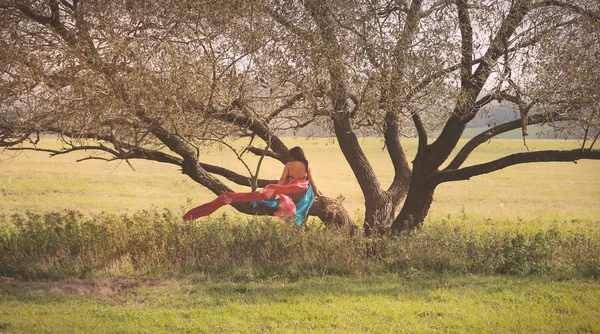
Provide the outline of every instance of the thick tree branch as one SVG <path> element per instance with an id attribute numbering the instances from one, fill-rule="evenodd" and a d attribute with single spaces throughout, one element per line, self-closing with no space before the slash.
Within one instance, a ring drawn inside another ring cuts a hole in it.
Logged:
<path id="1" fill-rule="evenodd" d="M 51 20 L 50 24 L 54 27 L 58 27 L 62 25 L 60 18 L 60 9 L 59 2 L 56 0 L 49 0 L 49 5 L 51 12 Z"/>
<path id="2" fill-rule="evenodd" d="M 498 125 L 487 130 L 472 138 L 459 152 L 453 160 L 444 170 L 453 170 L 459 168 L 473 151 L 480 145 L 492 138 L 500 134 L 523 127 L 522 126 L 522 121 L 520 119 Z M 567 117 L 556 114 L 540 114 L 531 116 L 527 118 L 527 124 L 540 124 L 552 121 L 563 121 L 572 120 L 572 117 Z"/>
<path id="3" fill-rule="evenodd" d="M 473 76 L 473 86 L 478 90 L 480 90 L 483 85 L 487 80 L 491 72 L 492 61 L 497 59 L 504 54 L 505 49 L 508 44 L 508 40 L 514 33 L 523 20 L 525 16 L 531 9 L 531 1 L 527 0 L 516 0 L 510 10 L 508 14 L 504 19 L 502 23 L 485 54 L 482 58 L 482 62 L 478 67 Z M 476 97 L 480 91 L 474 91 Z"/>
<path id="4" fill-rule="evenodd" d="M 210 173 L 215 174 L 222 176 L 231 181 L 239 185 L 245 186 L 252 187 L 252 179 L 234 172 L 228 169 L 204 163 L 200 163 L 200 166 L 205 170 Z M 275 180 L 257 179 L 257 186 L 263 188 L 267 185 L 275 183 L 276 184 L 279 180 Z"/>
<path id="5" fill-rule="evenodd" d="M 70 9 L 71 10 L 75 10 L 76 7 L 72 4 L 65 0 L 61 0 L 61 4 Z"/>
<path id="6" fill-rule="evenodd" d="M 473 35 L 470 16 L 469 15 L 468 8 L 466 0 L 457 0 L 456 4 L 458 13 L 459 25 L 459 29 L 461 33 L 461 65 L 460 70 L 461 86 L 461 90 L 471 90 L 472 80 L 471 82 L 473 47 Z M 472 95 L 467 93 L 466 95 Z"/>
<path id="7" fill-rule="evenodd" d="M 394 168 L 394 178 L 387 192 L 393 193 L 392 198 L 396 199 L 397 203 L 394 203 L 395 207 L 399 202 L 408 188 L 411 171 L 403 149 L 399 139 L 399 134 L 398 115 L 392 112 L 387 112 L 385 122 L 386 126 L 384 132 L 384 138 L 387 149 Z"/>
<path id="8" fill-rule="evenodd" d="M 136 114 L 140 120 L 146 123 L 151 133 L 172 151 L 182 157 L 182 172 L 190 177 L 194 180 L 214 193 L 219 195 L 233 191 L 229 187 L 202 168 L 199 163 L 197 154 L 192 150 L 187 142 L 177 135 L 170 132 L 166 129 L 160 126 L 160 122 L 146 115 L 142 108 L 137 108 Z M 238 205 L 234 207 L 245 210 L 243 205 Z"/>
<path id="9" fill-rule="evenodd" d="M 495 100 L 500 100 L 503 93 L 495 91 L 491 93 L 484 96 L 477 101 L 474 105 L 474 107 L 478 109 L 478 110 L 489 104 Z"/>
<path id="10" fill-rule="evenodd" d="M 600 137 L 600 131 L 599 131 L 594 138 L 591 144 L 590 145 L 589 149 L 591 150 L 599 137 Z"/>
<path id="11" fill-rule="evenodd" d="M 416 111 L 412 113 L 412 119 L 418 134 L 418 148 L 417 155 L 424 154 L 428 143 L 428 139 L 427 132 L 425 128 L 424 124 L 419 115 Z"/>
<path id="12" fill-rule="evenodd" d="M 381 192 L 381 187 L 373 169 L 359 143 L 351 124 L 347 107 L 347 100 L 349 96 L 347 88 L 347 74 L 337 36 L 334 23 L 330 16 L 331 12 L 324 2 L 316 0 L 310 0 L 303 3 L 317 25 L 324 46 L 328 51 L 328 55 L 325 59 L 331 85 L 330 97 L 333 107 L 332 119 L 336 136 L 341 150 L 349 164 L 358 182 L 365 198 Z"/>
<path id="13" fill-rule="evenodd" d="M 28 7 L 28 6 L 17 1 L 15 1 L 15 5 L 22 13 L 36 22 L 43 25 L 49 25 L 52 19 L 52 17 L 48 17 L 38 14 Z"/>
<path id="14" fill-rule="evenodd" d="M 409 58 L 408 51 L 418 31 L 421 18 L 422 0 L 413 0 L 408 8 L 401 33 L 396 42 L 393 53 L 394 59 L 392 72 L 389 76 L 389 87 L 384 89 L 380 102 L 380 107 L 386 110 L 384 137 L 387 149 L 393 165 L 395 173 L 393 181 L 388 190 L 392 196 L 394 210 L 404 196 L 409 185 L 411 171 L 403 149 L 399 140 L 399 122 L 397 113 L 394 111 L 404 107 L 395 102 L 405 89 L 406 83 L 406 73 L 410 71 L 407 59 Z M 416 111 L 412 113 L 412 118 L 419 135 L 419 148 L 425 148 L 427 143 L 426 131 L 418 113 Z"/>
<path id="15" fill-rule="evenodd" d="M 290 161 L 289 150 L 279 137 L 272 133 L 272 132 L 266 123 L 260 120 L 254 119 L 248 116 L 236 113 L 235 110 L 239 110 L 242 106 L 238 104 L 234 103 L 228 108 L 221 111 L 213 111 L 213 117 L 221 121 L 225 122 L 247 129 L 267 143 L 270 143 L 269 147 L 280 156 L 278 160 L 282 161 L 282 163 L 286 163 Z"/>
<path id="16" fill-rule="evenodd" d="M 475 107 L 475 102 L 491 72 L 492 61 L 501 56 L 504 52 L 507 40 L 516 30 L 530 9 L 530 0 L 516 0 L 513 4 L 508 14 L 503 20 L 497 32 L 474 74 L 470 76 L 469 80 L 468 87 L 461 87 L 461 95 L 454 109 L 453 113 L 448 119 L 439 136 L 428 148 L 430 157 L 429 166 L 436 169 L 448 158 L 458 142 L 468 122 L 474 118 L 478 111 Z"/>
<path id="17" fill-rule="evenodd" d="M 565 151 L 549 150 L 532 152 L 516 153 L 490 162 L 467 167 L 459 169 L 445 170 L 439 173 L 437 177 L 437 182 L 439 183 L 452 181 L 467 180 L 474 176 L 490 173 L 510 166 L 526 163 L 545 162 L 575 162 L 581 159 L 587 159 L 600 160 L 600 150 L 582 150 L 579 149 L 575 150 Z"/>
<path id="18" fill-rule="evenodd" d="M 264 155 L 270 157 L 279 161 L 283 163 L 284 164 L 288 162 L 278 154 L 276 152 L 270 151 L 266 151 L 262 149 L 252 146 L 248 146 L 247 145 L 246 150 L 256 155 L 260 156 Z"/>

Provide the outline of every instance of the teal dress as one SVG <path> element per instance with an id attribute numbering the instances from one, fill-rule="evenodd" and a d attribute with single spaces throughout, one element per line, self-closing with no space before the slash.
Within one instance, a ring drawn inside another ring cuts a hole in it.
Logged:
<path id="1" fill-rule="evenodd" d="M 295 219 L 296 217 L 295 225 L 298 226 L 302 225 L 306 220 L 308 216 L 308 213 L 315 200 L 315 195 L 312 186 L 310 183 L 306 192 L 300 196 L 301 197 L 293 202 L 296 204 Z M 268 199 L 263 201 L 252 202 L 252 207 L 255 208 L 260 205 L 273 209 L 277 209 L 279 204 L 279 199 Z"/>

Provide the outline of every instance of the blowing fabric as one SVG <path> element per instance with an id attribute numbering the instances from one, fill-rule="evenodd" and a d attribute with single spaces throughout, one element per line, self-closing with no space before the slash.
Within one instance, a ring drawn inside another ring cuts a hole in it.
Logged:
<path id="1" fill-rule="evenodd" d="M 308 216 L 308 212 L 312 206 L 314 202 L 315 198 L 314 192 L 312 186 L 309 184 L 307 191 L 298 199 L 294 203 L 294 201 L 290 196 L 284 195 L 277 199 L 269 199 L 251 203 L 253 207 L 264 206 L 269 208 L 274 209 L 280 208 L 280 210 L 275 212 L 275 215 L 282 216 L 278 212 L 282 211 L 280 205 L 284 200 L 283 208 L 289 208 L 293 206 L 295 209 L 295 220 L 294 225 L 299 226 L 305 222 Z M 288 200 L 292 202 L 292 204 L 289 203 Z"/>
<path id="2" fill-rule="evenodd" d="M 314 202 L 314 194 L 310 185 L 306 177 L 302 178 L 293 178 L 283 185 L 275 184 L 270 184 L 258 191 L 245 193 L 231 193 L 220 195 L 214 200 L 190 210 L 183 216 L 183 220 L 191 220 L 209 215 L 224 205 L 240 202 L 259 202 L 271 199 L 278 194 L 279 199 L 275 215 L 285 219 L 288 219 L 297 214 L 297 208 L 295 203 L 290 197 L 290 195 L 304 194 L 302 198 L 307 197 L 306 193 L 311 189 L 309 197 L 312 196 L 312 202 L 303 201 L 300 209 L 307 212 L 310 206 L 306 207 L 309 203 Z"/>

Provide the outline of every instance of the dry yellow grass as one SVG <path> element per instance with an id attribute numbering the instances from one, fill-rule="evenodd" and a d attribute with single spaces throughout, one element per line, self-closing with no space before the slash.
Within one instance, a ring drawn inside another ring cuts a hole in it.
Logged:
<path id="1" fill-rule="evenodd" d="M 93 153 L 81 153 L 52 157 L 40 152 L 24 152 L 14 157 L 14 152 L 0 151 L 0 212 L 8 214 L 27 210 L 42 212 L 51 210 L 74 209 L 91 213 L 104 211 L 126 213 L 155 207 L 181 211 L 212 199 L 214 195 L 182 174 L 174 166 L 141 160 L 132 161 L 135 172 L 124 162 L 87 161 L 76 163 L 77 159 Z M 576 163 L 546 163 L 519 165 L 466 181 L 442 184 L 436 191 L 429 218 L 436 219 L 465 214 L 471 217 L 516 220 L 570 220 L 575 219 L 600 221 L 599 199 L 600 195 L 600 161 L 580 161 Z M 283 138 L 288 147 L 296 145 L 303 147 L 323 193 L 331 197 L 343 196 L 345 207 L 359 218 L 363 210 L 363 199 L 360 189 L 335 141 L 330 139 Z M 360 142 L 372 163 L 382 185 L 386 188 L 393 176 L 393 170 L 381 139 L 364 137 Z M 498 158 L 507 154 L 526 151 L 521 140 L 502 139 L 483 144 L 466 163 L 472 164 Z M 203 153 L 203 161 L 245 173 L 245 167 L 225 148 L 214 147 Z M 568 149 L 578 147 L 578 142 L 555 140 L 528 140 L 530 150 L 551 149 Z M 277 179 L 281 171 L 281 164 L 268 158 L 261 168 L 260 178 Z M 415 155 L 416 139 L 406 139 L 402 142 L 410 158 Z M 57 147 L 58 143 L 49 137 L 41 143 L 47 147 Z M 253 170 L 258 158 L 246 156 Z M 225 208 L 221 212 L 235 213 L 231 208 Z M 240 142 L 233 145 L 241 148 L 245 143 Z M 232 185 L 235 190 L 248 189 Z"/>

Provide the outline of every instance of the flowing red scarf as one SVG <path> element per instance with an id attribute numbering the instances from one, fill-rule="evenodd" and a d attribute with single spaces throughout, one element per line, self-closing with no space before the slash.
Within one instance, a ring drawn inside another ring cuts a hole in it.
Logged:
<path id="1" fill-rule="evenodd" d="M 186 221 L 209 215 L 221 207 L 228 204 L 239 202 L 252 202 L 265 200 L 273 197 L 277 194 L 280 198 L 279 206 L 274 215 L 287 219 L 295 215 L 296 208 L 295 204 L 289 195 L 299 194 L 307 191 L 309 183 L 306 177 L 302 178 L 294 178 L 282 185 L 276 184 L 269 184 L 264 188 L 255 192 L 239 193 L 228 193 L 219 196 L 214 200 L 190 210 L 182 217 Z"/>

